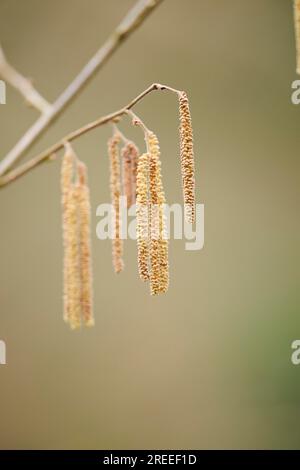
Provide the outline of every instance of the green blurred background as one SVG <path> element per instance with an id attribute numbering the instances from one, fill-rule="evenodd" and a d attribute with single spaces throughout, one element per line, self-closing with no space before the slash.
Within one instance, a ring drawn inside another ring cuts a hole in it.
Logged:
<path id="1" fill-rule="evenodd" d="M 112 271 L 110 242 L 96 239 L 96 206 L 109 200 L 106 142 L 111 128 L 100 128 L 76 141 L 75 150 L 88 163 L 92 203 L 93 254 L 96 328 L 71 332 L 62 320 L 62 247 L 59 161 L 42 166 L 1 191 L 0 338 L 6 341 L 8 365 L 0 367 L 0 445 L 1 449 L 80 448 L 86 449 L 145 448 L 299 448 L 300 396 L 300 368 L 291 364 L 291 341 L 300 338 L 299 253 L 299 108 L 291 103 L 291 82 L 296 79 L 292 1 L 284 0 L 166 0 L 134 34 L 29 153 L 27 159 L 72 130 L 123 105 L 155 80 L 188 91 L 194 126 L 198 202 L 205 203 L 205 248 L 197 252 L 184 251 L 184 241 L 170 242 L 171 285 L 167 295 L 153 299 L 138 278 L 135 242 L 126 242 L 126 271 L 117 277 Z M 113 30 L 134 0 L 0 0 L 0 38 L 9 60 L 27 76 L 32 77 L 38 89 L 52 102 Z M 176 97 L 154 92 L 135 108 L 161 140 L 164 183 L 168 202 L 182 202 L 178 148 L 178 114 Z M 20 96 L 8 87 L 7 104 L 0 107 L 1 153 L 2 157 L 37 117 L 37 112 L 25 107 Z M 122 129 L 142 146 L 141 132 L 125 122 Z"/>

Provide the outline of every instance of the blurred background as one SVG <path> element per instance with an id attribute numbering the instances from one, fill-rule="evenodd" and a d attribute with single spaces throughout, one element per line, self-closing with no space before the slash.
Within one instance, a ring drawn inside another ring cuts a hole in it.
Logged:
<path id="1" fill-rule="evenodd" d="M 107 140 L 111 133 L 109 126 L 100 128 L 75 141 L 75 149 L 88 166 L 92 203 L 93 256 L 96 328 L 72 332 L 62 320 L 62 243 L 60 193 L 60 161 L 43 165 L 2 190 L 0 196 L 1 229 L 0 261 L 0 338 L 7 343 L 7 366 L 0 366 L 0 448 L 5 449 L 106 449 L 299 448 L 300 394 L 300 367 L 291 365 L 291 342 L 300 338 L 299 249 L 299 117 L 300 109 L 291 103 L 291 82 L 296 79 L 292 1 L 280 0 L 166 0 L 112 58 L 74 102 L 26 156 L 25 160 L 76 128 L 125 104 L 155 80 L 189 92 L 195 137 L 197 201 L 205 204 L 205 248 L 199 252 L 184 251 L 184 241 L 170 241 L 171 284 L 168 294 L 153 299 L 138 278 L 135 241 L 125 242 L 126 270 L 120 275 L 113 274 L 110 242 L 96 239 L 96 206 L 109 201 Z M 38 90 L 52 102 L 110 34 L 134 2 L 130 0 L 0 0 L 0 37 L 9 61 L 26 76 L 32 77 Z M 177 100 L 172 94 L 152 93 L 134 109 L 159 136 L 161 146 L 164 183 L 168 203 L 181 202 Z M 1 158 L 39 115 L 26 107 L 15 90 L 7 87 L 7 104 L 0 107 Z M 120 127 L 143 148 L 142 134 L 125 120 Z"/>

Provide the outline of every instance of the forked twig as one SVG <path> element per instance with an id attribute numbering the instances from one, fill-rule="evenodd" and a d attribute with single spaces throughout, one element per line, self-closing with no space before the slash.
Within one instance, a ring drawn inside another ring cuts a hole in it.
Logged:
<path id="1" fill-rule="evenodd" d="M 141 93 L 128 104 L 122 108 L 108 115 L 102 117 L 72 132 L 50 147 L 35 157 L 15 169 L 0 177 L 0 188 L 14 181 L 31 170 L 32 169 L 42 163 L 52 158 L 57 152 L 63 148 L 66 142 L 70 142 L 90 131 L 96 128 L 113 121 L 127 113 L 142 99 L 151 92 L 157 90 L 161 91 L 165 90 L 180 94 L 181 92 L 165 85 L 154 83 Z"/>
<path id="2" fill-rule="evenodd" d="M 20 158 L 45 131 L 55 120 L 77 95 L 94 75 L 120 46 L 130 34 L 136 30 L 140 25 L 149 15 L 163 0 L 138 0 L 134 7 L 127 14 L 116 29 L 102 46 L 84 67 L 77 76 L 57 99 L 54 103 L 49 112 L 43 113 L 40 117 L 18 142 L 0 163 L 0 176 L 4 175 Z"/>

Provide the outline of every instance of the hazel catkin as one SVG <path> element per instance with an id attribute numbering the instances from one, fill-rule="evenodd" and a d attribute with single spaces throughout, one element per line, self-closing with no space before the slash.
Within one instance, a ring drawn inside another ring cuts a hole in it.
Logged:
<path id="1" fill-rule="evenodd" d="M 123 254 L 123 241 L 121 237 L 120 205 L 121 188 L 120 173 L 119 148 L 120 136 L 115 132 L 108 142 L 108 151 L 110 162 L 110 182 L 111 198 L 114 215 L 114 233 L 112 243 L 112 256 L 113 266 L 116 273 L 120 273 L 124 269 Z"/>
<path id="2" fill-rule="evenodd" d="M 89 189 L 87 183 L 87 170 L 86 165 L 82 162 L 78 162 L 77 167 L 78 175 L 78 179 L 76 187 L 79 217 L 79 228 L 78 226 L 79 236 L 80 264 L 81 298 L 81 308 L 83 321 L 86 326 L 94 326 L 92 283 L 92 270 L 91 247 L 91 235 L 90 231 L 91 219 L 90 212 L 91 214 Z"/>
<path id="3" fill-rule="evenodd" d="M 148 147 L 150 156 L 149 169 L 149 181 L 150 203 L 150 234 L 151 238 L 150 247 L 150 260 L 151 264 L 150 281 L 150 293 L 153 295 L 166 292 L 169 284 L 168 242 L 166 234 L 165 219 L 164 212 L 165 196 L 162 183 L 161 171 L 160 152 L 158 139 L 153 132 L 148 132 Z"/>
<path id="4" fill-rule="evenodd" d="M 141 280 L 145 281 L 149 280 L 149 219 L 148 188 L 149 154 L 142 154 L 138 160 L 136 183 L 137 181 L 136 192 L 136 209 L 137 231 L 138 266 L 139 274 Z"/>
<path id="5" fill-rule="evenodd" d="M 191 118 L 188 98 L 186 92 L 180 92 L 179 97 L 180 132 L 180 151 L 181 169 L 185 216 L 186 220 L 192 224 L 195 220 L 195 175 L 194 162 L 193 139 L 193 135 Z"/>

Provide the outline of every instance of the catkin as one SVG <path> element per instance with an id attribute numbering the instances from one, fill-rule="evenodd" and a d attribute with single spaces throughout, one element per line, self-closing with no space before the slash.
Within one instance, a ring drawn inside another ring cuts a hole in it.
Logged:
<path id="1" fill-rule="evenodd" d="M 86 326 L 92 326 L 94 325 L 92 293 L 92 269 L 91 252 L 90 215 L 91 211 L 90 204 L 90 198 L 89 189 L 87 185 L 87 170 L 86 165 L 82 162 L 78 162 L 77 167 L 78 175 L 78 179 L 76 187 L 79 217 L 79 239 L 80 261 L 81 300 L 81 306 L 83 321 Z"/>
<path id="2" fill-rule="evenodd" d="M 299 75 L 300 73 L 300 0 L 294 0 L 294 15 L 295 27 L 296 47 L 296 70 Z"/>
<path id="3" fill-rule="evenodd" d="M 64 310 L 63 316 L 65 321 L 69 322 L 70 305 L 69 300 L 70 296 L 69 289 L 70 284 L 69 280 L 70 268 L 70 259 L 69 240 L 70 232 L 69 228 L 70 220 L 70 204 L 69 206 L 70 197 L 75 196 L 72 194 L 70 195 L 72 184 L 73 168 L 75 160 L 75 155 L 70 144 L 66 142 L 65 147 L 65 153 L 62 160 L 61 173 L 61 183 L 62 205 L 62 218 L 63 240 L 64 251 L 63 270 L 63 277 L 64 281 L 63 288 Z"/>
<path id="4" fill-rule="evenodd" d="M 133 205 L 136 201 L 136 195 L 137 175 L 137 168 L 138 164 L 139 150 L 137 146 L 132 142 L 130 142 L 131 162 L 132 182 L 132 203 Z"/>
<path id="5" fill-rule="evenodd" d="M 149 154 L 143 154 L 138 159 L 136 183 L 137 183 L 136 192 L 136 209 L 137 231 L 138 264 L 139 274 L 140 278 L 144 281 L 149 280 L 149 233 L 148 210 L 149 212 L 148 203 L 148 183 L 149 161 Z"/>
<path id="6" fill-rule="evenodd" d="M 131 207 L 131 205 L 135 203 L 136 197 L 136 184 L 137 168 L 139 151 L 134 142 L 128 141 L 123 148 L 121 153 L 122 157 L 122 165 L 123 191 L 127 201 L 127 208 Z"/>
<path id="7" fill-rule="evenodd" d="M 72 186 L 69 191 L 67 206 L 65 214 L 66 232 L 65 262 L 67 286 L 66 290 L 67 292 L 67 318 L 72 330 L 81 326 L 81 293 L 80 270 L 79 254 L 78 233 L 78 204 L 76 187 Z"/>
<path id="8" fill-rule="evenodd" d="M 148 147 L 150 156 L 149 169 L 149 181 L 150 203 L 150 234 L 151 238 L 150 247 L 150 262 L 151 266 L 150 279 L 150 293 L 153 295 L 166 292 L 169 285 L 168 242 L 166 232 L 164 212 L 165 196 L 162 183 L 161 170 L 160 153 L 158 140 L 156 136 L 153 132 L 148 132 Z"/>
<path id="9" fill-rule="evenodd" d="M 120 273 L 124 269 L 123 254 L 123 242 L 121 238 L 120 211 L 120 203 L 121 189 L 120 174 L 119 147 L 120 137 L 116 132 L 108 142 L 108 151 L 110 162 L 110 181 L 111 199 L 114 212 L 114 234 L 112 242 L 112 254 L 113 266 L 116 273 Z"/>
<path id="10" fill-rule="evenodd" d="M 193 223 L 195 220 L 195 177 L 194 162 L 193 139 L 193 135 L 190 111 L 188 98 L 185 92 L 181 92 L 179 96 L 180 131 L 180 152 L 181 166 L 182 182 L 184 203 L 185 215 L 186 219 L 189 223 Z"/>
<path id="11" fill-rule="evenodd" d="M 130 147 L 130 143 L 126 143 L 121 152 L 122 162 L 122 178 L 123 194 L 125 195 L 127 208 L 131 207 L 133 199 L 132 186 L 132 167 Z"/>

